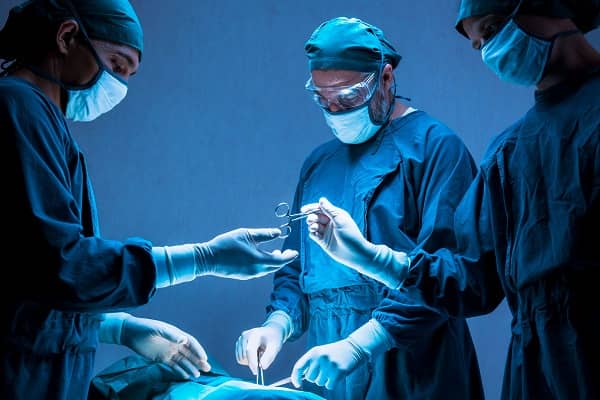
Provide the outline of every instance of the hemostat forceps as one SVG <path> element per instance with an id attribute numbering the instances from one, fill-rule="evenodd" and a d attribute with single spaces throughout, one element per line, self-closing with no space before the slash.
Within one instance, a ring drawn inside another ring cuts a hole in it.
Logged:
<path id="1" fill-rule="evenodd" d="M 288 203 L 282 202 L 277 205 L 275 209 L 275 215 L 280 218 L 287 218 L 287 223 L 280 225 L 281 233 L 280 238 L 286 238 L 291 232 L 291 222 L 299 220 L 305 218 L 312 213 L 319 210 L 318 208 L 308 210 L 307 212 L 293 213 L 295 214 L 290 213 L 291 209 Z"/>

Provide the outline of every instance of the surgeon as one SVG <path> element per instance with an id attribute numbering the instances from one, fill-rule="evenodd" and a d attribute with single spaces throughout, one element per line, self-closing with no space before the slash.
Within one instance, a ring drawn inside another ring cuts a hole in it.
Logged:
<path id="1" fill-rule="evenodd" d="M 128 81 L 137 70 L 143 54 L 142 28 L 132 6 L 125 0 L 33 0 L 14 7 L 0 33 L 0 58 L 4 59 L 0 81 L 0 159 L 4 191 L 0 205 L 6 216 L 4 221 L 2 281 L 5 287 L 0 317 L 0 399 L 85 399 L 92 376 L 97 341 L 123 344 L 150 359 L 164 362 L 183 378 L 196 375 L 210 368 L 205 352 L 192 336 L 167 323 L 134 317 L 124 311 L 148 303 L 157 289 L 190 281 L 203 274 L 246 280 L 274 272 L 295 257 L 296 251 L 266 251 L 258 248 L 259 243 L 279 237 L 279 229 L 236 229 L 205 242 L 170 246 L 155 246 L 147 240 L 132 238 L 123 242 L 101 238 L 94 197 L 84 155 L 71 134 L 67 121 L 91 121 L 115 107 L 127 95 Z"/>
<path id="2" fill-rule="evenodd" d="M 597 293 L 600 280 L 600 257 L 597 231 L 600 224 L 600 54 L 583 35 L 600 24 L 600 1 L 502 1 L 462 0 L 456 27 L 481 54 L 483 62 L 501 79 L 512 85 L 535 86 L 534 104 L 523 116 L 494 139 L 483 158 L 478 174 L 456 211 L 454 228 L 458 242 L 458 252 L 444 246 L 434 251 L 419 247 L 406 253 L 376 246 L 359 228 L 362 221 L 349 213 L 347 205 L 323 197 L 318 204 L 321 210 L 308 218 L 310 237 L 333 257 L 353 269 L 387 284 L 387 277 L 394 285 L 400 280 L 404 289 L 419 289 L 428 304 L 449 315 L 466 317 L 491 312 L 505 297 L 513 316 L 511 327 L 512 335 L 507 358 L 502 393 L 502 399 L 600 399 L 600 311 Z M 305 210 L 313 210 L 316 204 L 305 204 Z M 382 259 L 381 253 L 391 255 Z"/>
<path id="3" fill-rule="evenodd" d="M 360 230 L 374 242 L 398 251 L 419 248 L 433 250 L 441 246 L 453 248 L 452 219 L 455 208 L 475 174 L 475 165 L 468 150 L 455 133 L 435 118 L 396 99 L 395 71 L 401 57 L 379 28 L 357 18 L 338 17 L 327 21 L 316 28 L 304 46 L 310 73 L 306 86 L 335 138 L 315 149 L 302 166 L 292 211 L 324 195 L 345 206 L 360 223 Z M 307 229 L 299 225 L 293 229 L 284 246 L 301 252 L 299 258 L 276 273 L 266 321 L 259 327 L 243 332 L 237 341 L 236 356 L 239 363 L 248 365 L 256 375 L 259 361 L 263 369 L 270 366 L 285 342 L 307 334 L 308 350 L 296 363 L 291 376 L 295 385 L 330 399 L 478 399 L 484 397 L 474 346 L 465 320 L 451 318 L 426 306 L 416 290 L 389 290 L 383 283 L 338 264 L 309 238 Z M 399 279 L 383 280 L 394 289 L 398 287 Z M 389 252 L 381 255 L 389 265 L 394 263 Z"/>

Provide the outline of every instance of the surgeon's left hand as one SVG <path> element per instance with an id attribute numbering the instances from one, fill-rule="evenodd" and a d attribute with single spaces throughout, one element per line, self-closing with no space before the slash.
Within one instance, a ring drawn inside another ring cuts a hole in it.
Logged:
<path id="1" fill-rule="evenodd" d="M 349 266 L 355 269 L 359 269 L 365 264 L 365 260 L 371 260 L 375 251 L 372 244 L 365 239 L 359 228 L 348 212 L 342 208 L 336 207 L 325 198 L 321 198 L 318 203 L 314 203 L 305 205 L 301 208 L 301 212 L 309 212 L 315 210 L 319 210 L 310 214 L 306 219 L 308 226 L 311 239 L 315 241 L 318 245 L 336 261 Z"/>
<path id="2" fill-rule="evenodd" d="M 383 283 L 390 288 L 397 289 L 401 285 L 408 274 L 410 260 L 405 252 L 394 250 L 383 244 L 373 244 L 366 239 L 349 213 L 343 209 L 333 205 L 325 198 L 321 198 L 318 203 L 304 205 L 300 211 L 312 213 L 305 219 L 308 225 L 310 238 L 314 241 L 330 256 L 336 261 L 349 267 L 364 275 Z"/>
<path id="3" fill-rule="evenodd" d="M 302 379 L 312 382 L 319 386 L 324 386 L 330 390 L 341 380 L 356 368 L 362 361 L 366 361 L 368 358 L 364 351 L 357 345 L 347 338 L 333 343 L 314 347 L 302 356 L 294 365 L 291 376 L 292 383 L 296 388 L 300 387 Z"/>
<path id="4" fill-rule="evenodd" d="M 107 326 L 103 327 L 104 321 L 101 325 L 100 332 L 101 341 L 108 343 L 123 344 L 142 356 L 152 361 L 157 361 L 165 364 L 172 368 L 175 373 L 184 379 L 200 376 L 200 371 L 207 372 L 211 369 L 206 352 L 197 340 L 192 336 L 174 326 L 164 322 L 151 319 L 134 317 L 126 313 L 107 314 Z"/>

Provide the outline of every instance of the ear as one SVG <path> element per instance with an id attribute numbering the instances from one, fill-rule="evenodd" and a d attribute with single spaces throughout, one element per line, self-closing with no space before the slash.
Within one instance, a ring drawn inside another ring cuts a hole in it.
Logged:
<path id="1" fill-rule="evenodd" d="M 382 81 L 383 85 L 386 90 L 392 85 L 393 81 L 393 70 L 392 65 L 388 63 L 384 67 L 382 71 Z"/>
<path id="2" fill-rule="evenodd" d="M 79 33 L 79 26 L 77 22 L 73 20 L 67 20 L 62 22 L 58 28 L 56 35 L 56 43 L 59 53 L 63 54 L 67 54 L 69 50 L 72 46 L 75 40 L 76 35 Z"/>

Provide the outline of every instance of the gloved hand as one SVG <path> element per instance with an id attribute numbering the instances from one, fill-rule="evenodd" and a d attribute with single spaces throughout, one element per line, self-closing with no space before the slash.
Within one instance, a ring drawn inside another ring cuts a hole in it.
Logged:
<path id="1" fill-rule="evenodd" d="M 100 341 L 104 343 L 121 344 L 126 346 L 140 355 L 152 361 L 157 361 L 165 364 L 170 367 L 183 379 L 188 379 L 192 376 L 196 377 L 200 376 L 200 371 L 207 372 L 211 369 L 206 352 L 197 340 L 192 336 L 172 325 L 161 321 L 143 318 L 138 318 L 125 313 L 108 313 L 100 326 Z"/>
<path id="2" fill-rule="evenodd" d="M 260 353 L 260 359 L 261 367 L 266 370 L 272 363 L 284 344 L 291 334 L 291 320 L 289 316 L 282 311 L 274 311 L 263 325 L 263 326 L 244 331 L 237 340 L 236 345 L 236 358 L 238 363 L 242 365 L 248 365 L 254 375 L 258 374 L 258 357 Z"/>
<path id="3" fill-rule="evenodd" d="M 276 271 L 297 257 L 298 252 L 293 250 L 276 250 L 269 252 L 259 248 L 259 244 L 278 238 L 281 234 L 280 229 L 250 229 L 241 228 L 219 235 L 205 243 L 179 245 L 175 246 L 153 247 L 152 251 L 157 267 L 156 287 L 163 287 L 190 281 L 201 275 L 210 275 L 234 279 L 243 280 L 261 277 Z"/>
<path id="4" fill-rule="evenodd" d="M 375 319 L 371 319 L 353 332 L 345 339 L 329 344 L 314 347 L 302 356 L 294 365 L 291 376 L 293 385 L 298 388 L 302 379 L 312 382 L 319 386 L 324 386 L 328 389 L 332 389 L 338 382 L 350 373 L 361 363 L 372 359 L 387 351 L 393 347 L 394 343 L 393 339 L 386 329 Z"/>
<path id="5" fill-rule="evenodd" d="M 366 354 L 355 344 L 349 338 L 332 343 L 313 347 L 300 358 L 294 365 L 291 376 L 293 385 L 299 389 L 302 379 L 312 382 L 319 386 L 324 386 L 330 390 L 342 379 L 355 369 L 361 362 L 367 360 Z"/>
<path id="6" fill-rule="evenodd" d="M 331 204 L 326 198 L 321 198 L 318 203 L 304 205 L 301 209 L 302 212 L 309 212 L 315 209 L 321 210 L 309 215 L 306 219 L 309 230 L 309 237 L 313 240 L 329 255 L 335 260 L 394 289 L 400 286 L 408 273 L 410 261 L 406 253 L 393 250 L 384 245 L 376 245 L 366 240 L 358 227 L 348 212 Z"/>

